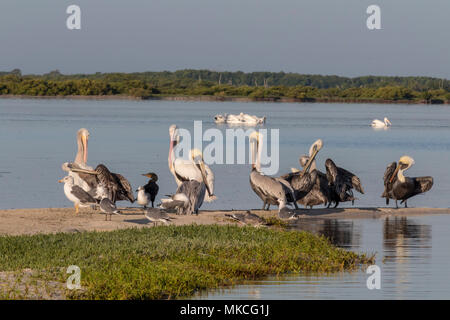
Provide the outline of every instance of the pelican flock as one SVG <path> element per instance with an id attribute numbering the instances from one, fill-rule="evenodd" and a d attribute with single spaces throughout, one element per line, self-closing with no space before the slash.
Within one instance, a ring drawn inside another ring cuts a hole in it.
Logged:
<path id="1" fill-rule="evenodd" d="M 210 167 L 205 163 L 202 151 L 197 149 L 190 149 L 188 160 L 175 157 L 175 151 L 180 139 L 176 125 L 170 125 L 169 130 L 169 143 L 168 166 L 178 187 L 173 194 L 161 199 L 157 209 L 154 205 L 159 189 L 158 174 L 151 172 L 142 175 L 150 179 L 145 185 L 138 187 L 136 199 L 130 183 L 123 175 L 111 172 L 103 163 L 93 168 L 88 165 L 88 146 L 90 135 L 88 129 L 82 128 L 76 133 L 77 151 L 74 162 L 64 162 L 62 168 L 68 175 L 58 182 L 64 183 L 64 195 L 72 202 L 77 214 L 80 207 L 98 207 L 105 215 L 105 220 L 113 214 L 121 214 L 116 204 L 117 201 L 128 201 L 143 206 L 145 217 L 155 224 L 159 222 L 168 223 L 173 219 L 167 214 L 173 212 L 180 215 L 199 214 L 199 210 L 204 202 L 215 201 L 214 188 L 215 176 Z M 335 209 L 341 202 L 355 202 L 354 190 L 363 195 L 364 191 L 360 178 L 353 173 L 339 166 L 330 157 L 324 162 L 325 172 L 320 171 L 317 166 L 317 157 L 325 144 L 320 138 L 310 146 L 308 154 L 299 156 L 299 163 L 302 169 L 291 168 L 291 172 L 278 177 L 267 176 L 261 170 L 261 161 L 263 134 L 254 130 L 249 136 L 251 159 L 251 170 L 249 176 L 250 187 L 262 201 L 262 210 L 269 210 L 271 205 L 278 206 L 278 217 L 282 219 L 297 219 L 299 214 L 298 204 L 311 209 L 319 204 L 330 208 L 333 203 Z M 429 191 L 433 185 L 433 178 L 429 176 L 421 177 L 407 177 L 403 174 L 414 165 L 414 160 L 409 156 L 402 156 L 399 160 L 388 165 L 384 174 L 384 191 L 382 195 L 388 206 L 390 199 L 395 200 L 398 209 L 398 200 L 407 207 L 407 201 L 412 197 Z M 263 225 L 264 219 L 248 211 L 244 214 L 231 213 L 225 216 L 244 224 Z M 376 120 L 371 124 L 375 127 L 392 125 L 386 117 L 383 122 Z M 151 208 L 146 208 L 151 203 Z"/>

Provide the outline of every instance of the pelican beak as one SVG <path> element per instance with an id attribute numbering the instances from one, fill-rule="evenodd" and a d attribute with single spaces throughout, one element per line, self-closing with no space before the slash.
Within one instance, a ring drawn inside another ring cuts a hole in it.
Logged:
<path id="1" fill-rule="evenodd" d="M 88 137 L 86 135 L 82 135 L 82 137 L 81 137 L 84 153 L 84 158 L 83 160 L 85 164 L 87 163 L 88 153 Z"/>
<path id="2" fill-rule="evenodd" d="M 76 172 L 90 174 L 94 175 L 98 175 L 99 173 L 97 171 L 93 170 L 89 170 L 76 168 L 72 168 L 71 171 Z"/>
<path id="3" fill-rule="evenodd" d="M 398 173 L 398 172 L 400 169 L 401 163 L 398 163 L 397 167 L 394 172 L 389 181 L 391 183 L 392 183 L 394 179 Z"/>
<path id="4" fill-rule="evenodd" d="M 58 183 L 63 183 L 64 181 L 64 179 L 60 179 L 59 181 L 58 179 Z"/>
<path id="5" fill-rule="evenodd" d="M 319 151 L 316 146 L 315 148 L 314 146 L 314 150 L 312 155 L 305 166 L 304 170 L 302 171 L 305 173 L 309 172 L 309 170 Z"/>
<path id="6" fill-rule="evenodd" d="M 206 171 L 204 163 L 202 158 L 202 160 L 198 163 L 198 166 L 201 172 L 202 179 L 206 187 L 208 194 L 210 197 L 214 195 L 211 192 L 210 187 L 207 180 L 206 175 Z"/>

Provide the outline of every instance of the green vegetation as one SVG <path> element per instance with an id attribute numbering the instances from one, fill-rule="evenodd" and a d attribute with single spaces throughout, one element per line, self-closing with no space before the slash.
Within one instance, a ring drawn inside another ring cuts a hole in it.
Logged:
<path id="1" fill-rule="evenodd" d="M 330 244 L 327 239 L 304 232 L 273 230 L 264 228 L 227 226 L 164 226 L 151 228 L 118 230 L 113 232 L 88 232 L 76 234 L 62 234 L 23 236 L 0 236 L 0 274 L 6 271 L 19 272 L 23 270 L 37 270 L 39 276 L 32 276 L 36 283 L 36 278 L 64 283 L 68 276 L 65 272 L 68 265 L 78 265 L 81 269 L 81 284 L 84 290 L 66 292 L 67 297 L 77 299 L 170 299 L 191 296 L 200 290 L 236 284 L 244 280 L 253 279 L 268 275 L 304 272 L 330 272 L 359 269 L 362 264 L 373 263 L 374 258 L 337 248 Z M 3 293 L 3 296 L 9 297 L 13 294 Z"/>
<path id="2" fill-rule="evenodd" d="M 268 100 L 275 101 L 283 99 L 289 99 L 297 101 L 368 101 L 404 101 L 430 103 L 450 103 L 450 80 L 425 77 L 387 77 L 371 76 L 352 78 L 334 76 L 306 75 L 290 73 L 255 72 L 251 73 L 235 72 L 219 72 L 204 70 L 183 70 L 172 72 L 115 73 L 104 73 L 63 75 L 58 70 L 42 75 L 22 75 L 18 69 L 9 72 L 0 72 L 0 95 L 55 96 L 102 96 L 121 95 L 142 98 L 174 96 L 209 96 L 215 98 L 242 97 L 255 100 Z"/>

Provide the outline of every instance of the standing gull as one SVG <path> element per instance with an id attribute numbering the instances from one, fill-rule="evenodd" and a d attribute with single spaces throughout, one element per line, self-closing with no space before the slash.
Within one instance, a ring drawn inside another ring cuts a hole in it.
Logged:
<path id="1" fill-rule="evenodd" d="M 107 218 L 109 214 L 109 219 L 111 222 L 111 218 L 112 214 L 120 214 L 120 212 L 117 208 L 115 204 L 109 199 L 107 198 L 105 198 L 101 200 L 99 205 L 102 212 L 105 213 L 105 221 L 107 221 Z"/>
<path id="2" fill-rule="evenodd" d="M 156 208 L 147 208 L 149 209 L 145 209 L 144 214 L 145 217 L 156 226 L 158 222 L 161 222 L 167 225 L 171 220 L 171 219 L 168 214 L 164 211 Z"/>
<path id="3" fill-rule="evenodd" d="M 74 177 L 70 176 L 67 176 L 57 182 L 64 183 L 64 192 L 68 200 L 74 203 L 75 211 L 78 215 L 79 211 L 79 207 L 88 207 L 94 205 L 96 205 L 96 201 L 90 194 L 85 191 L 79 186 L 74 184 Z"/>

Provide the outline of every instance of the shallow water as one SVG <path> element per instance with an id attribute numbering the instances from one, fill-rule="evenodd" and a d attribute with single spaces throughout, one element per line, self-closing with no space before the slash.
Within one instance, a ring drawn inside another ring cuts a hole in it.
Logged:
<path id="1" fill-rule="evenodd" d="M 0 209 L 16 208 L 65 207 L 71 206 L 57 181 L 64 175 L 60 164 L 74 159 L 76 151 L 75 133 L 80 127 L 87 127 L 91 132 L 88 163 L 93 166 L 103 162 L 114 172 L 122 173 L 136 187 L 147 182 L 141 173 L 153 171 L 159 175 L 160 195 L 174 192 L 177 186 L 167 168 L 168 140 L 168 127 L 174 123 L 183 128 L 192 129 L 194 120 L 203 120 L 203 129 L 214 127 L 213 116 L 218 113 L 248 113 L 267 116 L 267 123 L 264 128 L 280 128 L 280 174 L 288 172 L 291 167 L 298 167 L 298 156 L 308 152 L 310 144 L 318 138 L 324 139 L 324 147 L 317 157 L 319 169 L 324 170 L 324 162 L 329 156 L 339 165 L 359 175 L 366 192 L 355 205 L 365 207 L 384 206 L 384 201 L 380 197 L 383 187 L 382 177 L 387 164 L 407 153 L 417 161 L 407 174 L 413 176 L 432 175 L 435 179 L 435 185 L 429 193 L 410 199 L 409 205 L 419 207 L 449 207 L 450 179 L 448 169 L 450 157 L 450 115 L 448 106 L 349 104 L 317 104 L 141 101 L 50 100 L 18 100 L 0 99 Z M 367 275 L 362 272 L 315 276 L 272 278 L 227 290 L 219 290 L 196 298 L 223 299 L 263 298 L 272 299 L 401 298 L 450 298 L 449 282 L 448 215 L 410 218 L 390 218 L 386 220 L 307 220 L 294 228 L 326 235 L 337 245 L 352 250 L 377 253 L 377 263 L 382 269 L 382 290 L 369 290 L 365 287 Z M 261 202 L 249 187 L 249 165 L 214 165 L 210 166 L 215 171 L 217 201 L 204 204 L 203 209 L 240 209 L 261 208 Z M 392 129 L 377 131 L 368 126 L 372 119 L 387 116 L 393 123 Z"/>
<path id="2" fill-rule="evenodd" d="M 114 172 L 122 173 L 136 187 L 146 182 L 141 173 L 153 171 L 159 175 L 160 195 L 174 192 L 176 185 L 167 167 L 168 141 L 168 126 L 174 123 L 183 128 L 192 129 L 194 120 L 203 120 L 203 129 L 214 127 L 213 116 L 218 113 L 235 113 L 244 112 L 268 117 L 264 129 L 280 128 L 280 174 L 290 171 L 290 167 L 298 167 L 298 157 L 307 152 L 311 143 L 322 137 L 324 146 L 317 158 L 319 169 L 324 170 L 324 162 L 330 156 L 337 164 L 353 172 L 360 177 L 366 193 L 356 202 L 356 206 L 381 206 L 385 203 L 380 197 L 383 187 L 382 177 L 387 164 L 398 159 L 402 154 L 408 154 L 417 161 L 407 174 L 413 176 L 430 175 L 435 177 L 435 184 L 431 192 L 410 200 L 409 206 L 449 207 L 450 179 L 447 168 L 450 158 L 450 115 L 448 106 L 351 104 L 326 104 L 207 102 L 155 101 L 127 101 L 0 99 L 0 209 L 35 207 L 60 207 L 72 205 L 65 198 L 61 186 L 57 182 L 63 175 L 61 163 L 74 160 L 76 149 L 75 135 L 78 128 L 85 127 L 91 131 L 88 163 L 93 166 L 103 162 Z M 260 208 L 261 202 L 250 188 L 248 180 L 249 165 L 224 165 L 212 164 L 215 173 L 217 201 L 203 205 L 203 209 Z M 368 126 L 372 119 L 387 116 L 393 123 L 392 129 L 377 131 Z M 219 126 L 222 131 L 227 126 Z"/>
<path id="3" fill-rule="evenodd" d="M 283 300 L 296 299 L 450 299 L 450 255 L 448 248 L 450 237 L 448 230 L 449 217 L 445 215 L 408 218 L 404 217 L 394 217 L 383 219 L 368 219 L 346 220 L 306 219 L 298 224 L 295 228 L 299 230 L 306 230 L 326 236 L 335 244 L 341 247 L 360 252 L 376 253 L 376 264 L 381 268 L 381 288 L 369 290 L 365 284 L 369 275 L 361 271 L 349 273 L 338 273 L 327 275 L 318 275 L 274 277 L 252 282 L 229 289 L 223 289 L 197 295 L 194 299 L 279 299 Z"/>

